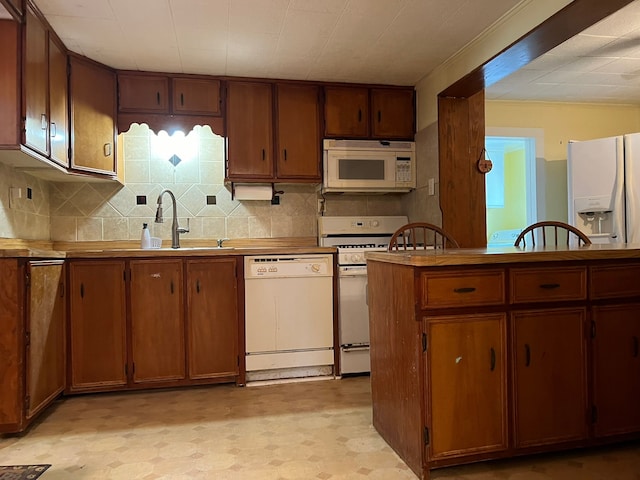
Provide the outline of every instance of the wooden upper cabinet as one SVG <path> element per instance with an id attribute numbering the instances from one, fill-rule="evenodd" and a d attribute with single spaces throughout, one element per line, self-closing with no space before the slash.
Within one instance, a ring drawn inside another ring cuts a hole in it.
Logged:
<path id="1" fill-rule="evenodd" d="M 508 447 L 507 418 L 507 364 L 506 317 L 504 313 L 479 315 L 462 315 L 458 317 L 430 317 L 427 322 L 428 360 L 431 374 L 427 380 L 431 413 L 430 452 L 432 459 L 504 450 Z"/>
<path id="2" fill-rule="evenodd" d="M 173 99 L 172 112 L 178 114 L 209 115 L 221 115 L 220 86 L 220 81 L 213 79 L 187 78 L 175 77 L 172 80 Z"/>
<path id="3" fill-rule="evenodd" d="M 20 20 L 24 14 L 23 1 L 21 0 L 5 0 L 2 2 L 0 2 L 5 4 L 9 13 L 13 15 L 16 20 Z"/>
<path id="4" fill-rule="evenodd" d="M 50 37 L 49 42 L 49 91 L 50 99 L 49 103 L 50 111 L 49 133 L 50 145 L 50 158 L 60 164 L 65 166 L 69 166 L 68 153 L 69 138 L 68 103 L 68 94 L 67 55 L 65 50 L 54 40 Z"/>
<path id="5" fill-rule="evenodd" d="M 45 156 L 49 156 L 49 144 L 48 140 L 49 124 L 48 91 L 48 36 L 47 29 L 40 21 L 32 10 L 28 7 L 26 15 L 24 59 L 23 65 L 24 73 L 23 83 L 24 93 L 24 116 L 25 126 L 23 143 L 30 148 Z"/>
<path id="6" fill-rule="evenodd" d="M 68 112 L 67 77 L 67 57 L 65 49 L 46 28 L 33 10 L 29 6 L 26 16 L 26 27 L 24 57 L 24 117 L 25 125 L 23 142 L 25 146 L 63 166 L 68 167 Z"/>
<path id="7" fill-rule="evenodd" d="M 407 89 L 382 89 L 376 88 L 371 90 L 371 119 L 372 137 L 384 139 L 413 139 L 415 132 L 415 122 L 414 91 Z"/>
<path id="8" fill-rule="evenodd" d="M 172 260 L 134 260 L 130 262 L 131 275 L 130 288 L 130 303 L 133 382 L 138 384 L 177 381 L 185 378 L 185 356 L 184 305 L 182 259 Z"/>
<path id="9" fill-rule="evenodd" d="M 272 92 L 272 85 L 269 83 L 230 81 L 227 88 L 227 176 L 229 180 L 262 180 L 269 181 L 274 178 L 273 147 Z"/>
<path id="10" fill-rule="evenodd" d="M 324 133 L 326 137 L 365 138 L 369 136 L 369 92 L 367 88 L 349 87 L 325 87 L 324 91 L 325 95 L 325 103 L 324 107 L 325 125 Z"/>
<path id="11" fill-rule="evenodd" d="M 69 370 L 70 375 L 68 389 L 72 392 L 106 390 L 112 390 L 125 387 L 127 383 L 126 368 L 127 351 L 126 346 L 126 301 L 124 273 L 125 269 L 124 261 L 99 260 L 95 261 L 71 261 L 69 268 L 69 303 L 70 307 L 69 322 L 70 333 L 69 358 L 71 364 Z"/>
<path id="12" fill-rule="evenodd" d="M 277 84 L 276 89 L 277 107 L 277 153 L 276 176 L 279 180 L 292 179 L 307 179 L 320 182 L 321 178 L 321 153 L 320 124 L 319 87 L 314 85 L 284 84 Z"/>
<path id="13" fill-rule="evenodd" d="M 165 113 L 169 113 L 169 79 L 163 76 L 145 75 L 136 75 L 118 74 L 117 80 L 118 84 L 118 110 L 122 112 L 136 112 Z"/>
<path id="14" fill-rule="evenodd" d="M 114 71 L 97 63 L 74 56 L 70 56 L 70 119 L 72 135 L 71 140 L 71 167 L 78 170 L 108 174 L 114 174 L 116 170 L 115 126 L 116 106 L 116 76 Z"/>
<path id="15" fill-rule="evenodd" d="M 20 25 L 12 20 L 0 20 L 0 58 L 0 126 L 0 145 L 16 148 L 23 140 L 22 135 L 21 120 L 20 77 L 19 71 L 20 61 Z"/>

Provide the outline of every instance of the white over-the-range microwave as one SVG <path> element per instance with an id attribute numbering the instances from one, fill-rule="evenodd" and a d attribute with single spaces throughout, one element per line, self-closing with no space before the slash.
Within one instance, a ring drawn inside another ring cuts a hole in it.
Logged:
<path id="1" fill-rule="evenodd" d="M 323 193 L 379 193 L 408 192 L 416 187 L 415 143 L 408 141 L 348 140 L 324 139 L 323 144 Z"/>

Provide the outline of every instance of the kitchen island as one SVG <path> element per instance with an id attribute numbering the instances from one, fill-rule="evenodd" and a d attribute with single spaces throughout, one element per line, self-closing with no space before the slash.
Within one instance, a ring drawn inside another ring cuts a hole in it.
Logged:
<path id="1" fill-rule="evenodd" d="M 431 468 L 526 454 L 587 446 L 638 437 L 640 430 L 640 409 L 636 408 L 640 389 L 640 245 L 593 245 L 579 248 L 520 248 L 514 247 L 406 252 L 375 252 L 367 254 L 371 347 L 371 379 L 374 426 L 386 441 L 421 479 L 428 479 Z"/>

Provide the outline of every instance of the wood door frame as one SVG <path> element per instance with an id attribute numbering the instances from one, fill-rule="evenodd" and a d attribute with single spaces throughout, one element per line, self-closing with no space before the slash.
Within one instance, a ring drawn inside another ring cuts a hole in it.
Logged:
<path id="1" fill-rule="evenodd" d="M 568 39 L 632 2 L 634 0 L 575 0 L 474 70 L 438 94 L 438 125 L 440 200 L 443 228 L 455 238 L 462 247 L 486 247 L 486 219 L 484 175 L 475 166 L 483 154 L 485 129 L 484 106 L 484 89 L 509 75 Z"/>

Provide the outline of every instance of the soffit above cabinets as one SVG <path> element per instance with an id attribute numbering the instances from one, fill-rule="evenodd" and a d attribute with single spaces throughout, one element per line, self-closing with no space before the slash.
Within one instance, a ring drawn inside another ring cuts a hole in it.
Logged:
<path id="1" fill-rule="evenodd" d="M 117 69 L 324 81 L 413 85 L 519 4 L 522 0 L 490 0 L 478 8 L 476 0 L 120 0 L 34 0 L 69 49 Z"/>

